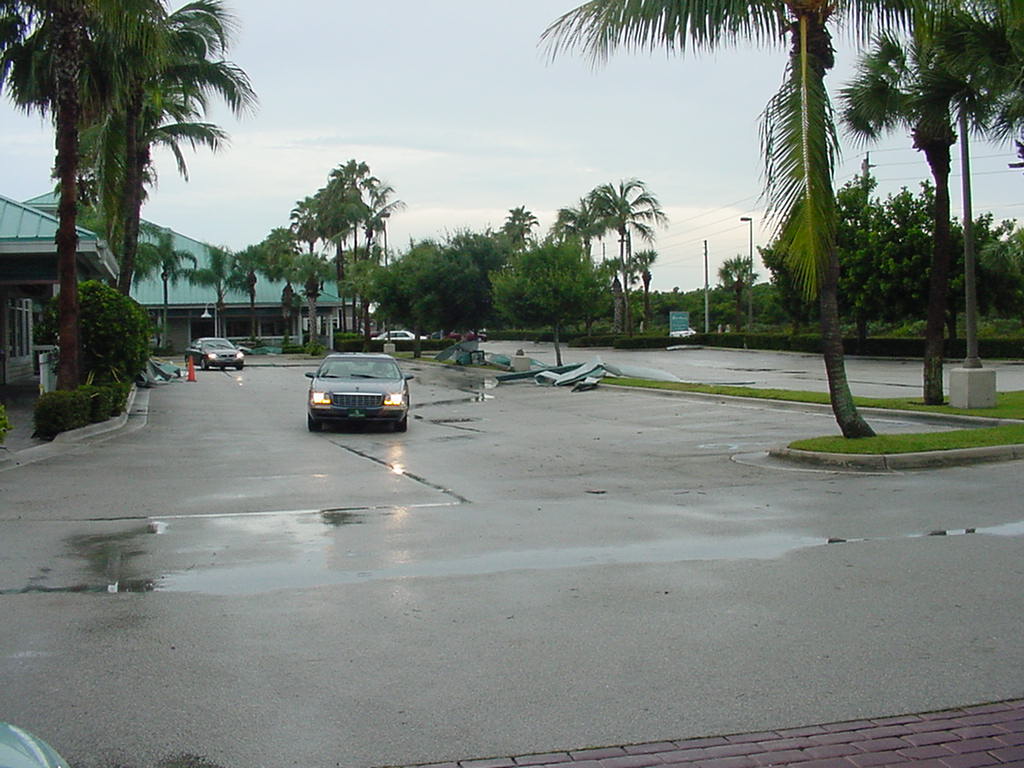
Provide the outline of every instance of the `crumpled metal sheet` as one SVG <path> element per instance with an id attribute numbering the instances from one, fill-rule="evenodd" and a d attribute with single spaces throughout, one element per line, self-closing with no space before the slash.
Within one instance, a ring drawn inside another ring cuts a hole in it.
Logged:
<path id="1" fill-rule="evenodd" d="M 459 342 L 442 350 L 436 354 L 434 360 L 443 361 L 453 359 L 457 359 L 462 355 L 478 351 L 478 340 L 468 340 Z"/>
<path id="2" fill-rule="evenodd" d="M 607 363 L 599 357 L 595 357 L 583 364 L 573 364 L 515 373 L 500 374 L 495 377 L 500 383 L 532 378 L 536 384 L 543 386 L 564 386 L 586 384 L 573 391 L 584 391 L 595 388 L 600 380 L 605 376 L 635 378 L 659 381 L 682 381 L 677 376 L 663 370 L 639 366 L 624 366 Z"/>

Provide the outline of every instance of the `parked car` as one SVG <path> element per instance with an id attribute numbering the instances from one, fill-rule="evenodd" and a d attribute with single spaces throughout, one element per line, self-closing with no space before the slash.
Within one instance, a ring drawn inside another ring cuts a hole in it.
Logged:
<path id="1" fill-rule="evenodd" d="M 355 353 L 336 353 L 326 356 L 316 370 L 305 374 L 311 380 L 307 401 L 307 426 L 310 432 L 318 432 L 328 423 L 379 422 L 390 423 L 394 431 L 403 432 L 407 430 L 410 402 L 408 382 L 413 376 L 402 372 L 394 358 L 385 354 Z"/>
<path id="2" fill-rule="evenodd" d="M 186 366 L 190 360 L 204 370 L 214 367 L 226 368 L 233 367 L 242 371 L 245 361 L 245 353 L 228 339 L 215 337 L 202 337 L 191 342 L 184 352 Z"/>
<path id="3" fill-rule="evenodd" d="M 669 337 L 679 338 L 692 336 L 697 335 L 697 331 L 691 328 L 676 330 L 669 333 Z"/>
<path id="4" fill-rule="evenodd" d="M 416 335 L 412 332 L 407 330 L 390 330 L 392 331 L 383 332 L 373 337 L 374 340 L 393 341 L 413 341 L 416 339 Z M 426 338 L 424 335 L 419 338 Z"/>

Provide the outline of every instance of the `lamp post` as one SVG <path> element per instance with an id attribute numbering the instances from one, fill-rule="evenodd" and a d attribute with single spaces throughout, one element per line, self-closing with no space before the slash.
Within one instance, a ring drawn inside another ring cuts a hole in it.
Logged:
<path id="1" fill-rule="evenodd" d="M 210 303 L 207 302 L 204 306 L 204 310 L 200 317 L 203 319 L 214 319 L 214 330 L 213 335 L 216 336 L 218 335 L 217 323 L 216 311 L 216 307 L 214 307 L 214 313 L 215 314 L 211 315 L 210 310 Z"/>
<path id="2" fill-rule="evenodd" d="M 752 284 L 748 288 L 748 306 L 747 333 L 751 333 L 752 321 L 752 292 L 754 279 L 753 258 L 753 221 L 752 217 L 740 217 L 740 221 L 748 223 L 749 229 L 749 253 L 748 257 L 749 275 Z"/>

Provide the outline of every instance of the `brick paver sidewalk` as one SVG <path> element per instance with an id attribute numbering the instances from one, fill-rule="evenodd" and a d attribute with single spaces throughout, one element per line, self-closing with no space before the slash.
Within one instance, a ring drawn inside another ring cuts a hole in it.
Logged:
<path id="1" fill-rule="evenodd" d="M 1024 699 L 944 711 L 811 726 L 792 729 L 574 751 L 473 760 L 418 766 L 422 768 L 602 768 L 752 768 L 797 765 L 801 768 L 865 768 L 901 764 L 908 768 L 982 768 L 989 766 L 1024 768 Z"/>

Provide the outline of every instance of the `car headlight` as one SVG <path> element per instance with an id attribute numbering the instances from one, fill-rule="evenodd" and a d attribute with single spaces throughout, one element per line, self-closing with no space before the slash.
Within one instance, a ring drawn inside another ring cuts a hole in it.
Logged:
<path id="1" fill-rule="evenodd" d="M 314 405 L 330 405 L 332 401 L 330 393 L 325 392 L 311 391 L 310 394 L 310 402 Z"/>
<path id="2" fill-rule="evenodd" d="M 385 396 L 383 404 L 386 406 L 401 406 L 404 400 L 404 396 L 403 392 L 388 393 Z"/>
<path id="3" fill-rule="evenodd" d="M 244 357 L 244 353 L 241 351 L 237 351 L 235 355 L 236 360 L 237 359 L 241 359 Z"/>
<path id="4" fill-rule="evenodd" d="M 216 354 L 212 352 L 208 353 L 207 353 L 206 357 L 211 360 L 217 359 L 216 358 Z"/>

